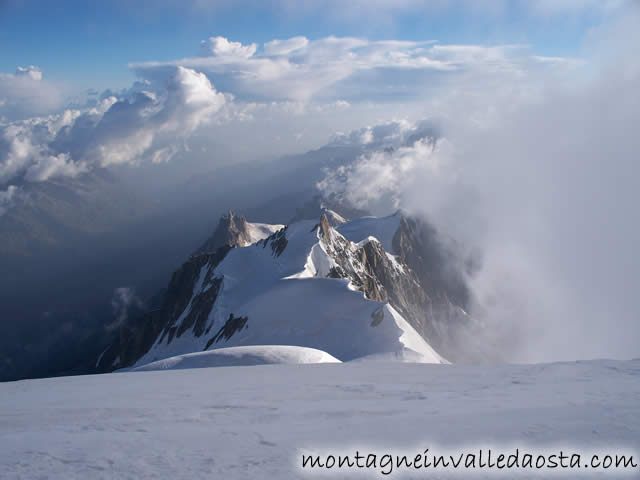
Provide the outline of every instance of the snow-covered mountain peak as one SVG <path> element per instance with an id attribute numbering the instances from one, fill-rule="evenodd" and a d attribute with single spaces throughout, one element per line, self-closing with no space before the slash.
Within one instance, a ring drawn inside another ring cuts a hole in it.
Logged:
<path id="1" fill-rule="evenodd" d="M 274 225 L 262 223 L 251 223 L 246 220 L 244 216 L 236 216 L 231 209 L 229 212 L 221 217 L 217 226 L 214 232 L 211 236 L 196 253 L 203 253 L 214 252 L 219 248 L 223 246 L 238 247 L 245 247 L 265 238 L 284 227 L 284 225 Z"/>
<path id="2" fill-rule="evenodd" d="M 338 226 L 348 222 L 344 217 L 333 210 L 322 206 L 321 213 L 322 214 L 326 215 L 329 224 L 333 227 L 338 227 Z"/>
<path id="3" fill-rule="evenodd" d="M 416 221 L 397 214 L 386 217 L 365 217 L 348 221 L 335 212 L 324 210 L 318 220 L 301 220 L 285 226 L 250 223 L 230 212 L 224 217 L 206 247 L 190 258 L 172 277 L 162 307 L 124 325 L 119 339 L 101 356 L 100 367 L 105 370 L 142 365 L 176 356 L 231 347 L 285 345 L 318 349 L 344 362 L 362 358 L 395 358 L 403 361 L 446 362 L 432 347 L 432 341 L 446 348 L 447 332 L 443 325 L 469 322 L 462 305 L 451 302 L 455 292 L 438 283 L 437 272 L 425 271 L 424 256 L 414 255 L 422 248 L 436 248 L 424 240 L 431 232 Z"/>

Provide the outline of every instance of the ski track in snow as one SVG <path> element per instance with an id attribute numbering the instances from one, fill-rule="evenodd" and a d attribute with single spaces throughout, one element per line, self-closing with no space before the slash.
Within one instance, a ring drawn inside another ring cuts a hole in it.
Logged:
<path id="1" fill-rule="evenodd" d="M 0 474 L 3 479 L 31 478 L 78 479 L 144 478 L 175 479 L 271 479 L 310 478 L 300 470 L 300 448 L 313 449 L 329 448 L 351 453 L 357 448 L 403 449 L 410 453 L 429 447 L 508 444 L 525 448 L 559 445 L 566 450 L 591 447 L 611 451 L 618 446 L 637 450 L 640 443 L 640 360 L 500 366 L 468 366 L 366 362 L 347 364 L 285 365 L 208 368 L 124 373 L 31 380 L 0 384 Z M 311 478 L 354 478 L 333 472 Z M 378 471 L 372 471 L 356 478 L 384 478 Z M 439 478 L 424 470 L 418 478 Z M 584 478 L 567 472 L 557 478 Z"/>

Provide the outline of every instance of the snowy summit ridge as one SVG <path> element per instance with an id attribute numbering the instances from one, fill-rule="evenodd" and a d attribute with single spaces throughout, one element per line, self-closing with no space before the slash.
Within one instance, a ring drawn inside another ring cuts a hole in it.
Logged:
<path id="1" fill-rule="evenodd" d="M 432 237 L 436 234 L 425 224 L 398 213 L 387 217 L 366 217 L 349 221 L 335 212 L 324 209 L 319 220 L 300 220 L 285 226 L 251 223 L 231 212 L 223 217 L 211 238 L 173 274 L 161 307 L 123 325 L 119 337 L 98 359 L 98 369 L 104 371 L 125 368 L 137 368 L 154 362 L 162 368 L 211 362 L 224 365 L 237 356 L 189 356 L 196 353 L 237 347 L 252 348 L 242 354 L 259 363 L 267 346 L 292 346 L 321 351 L 338 360 L 383 359 L 428 363 L 446 363 L 449 348 L 446 325 L 469 321 L 464 310 L 467 292 L 462 277 L 455 281 L 441 275 L 443 256 Z M 278 351 L 272 358 L 286 358 L 290 364 L 296 356 Z M 419 254 L 426 248 L 433 250 L 430 254 Z"/>

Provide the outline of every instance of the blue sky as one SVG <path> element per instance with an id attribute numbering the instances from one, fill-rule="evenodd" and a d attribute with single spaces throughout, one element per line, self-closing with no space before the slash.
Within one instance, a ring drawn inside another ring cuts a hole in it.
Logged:
<path id="1" fill-rule="evenodd" d="M 404 40 L 436 40 L 443 44 L 469 44 L 492 45 L 515 43 L 529 43 L 537 54 L 549 56 L 578 56 L 585 36 L 591 27 L 599 24 L 606 13 L 591 2 L 570 1 L 565 8 L 531 8 L 532 3 L 516 2 L 395 2 L 396 6 L 377 1 L 374 6 L 361 5 L 345 11 L 335 2 L 312 2 L 300 8 L 300 2 L 238 2 L 234 3 L 160 0 L 138 2 L 136 7 L 127 6 L 125 1 L 117 0 L 112 2 L 71 0 L 60 2 L 32 0 L 0 0 L 0 72 L 13 72 L 18 66 L 38 65 L 48 79 L 65 84 L 70 89 L 126 87 L 135 78 L 127 67 L 128 62 L 165 61 L 196 55 L 200 40 L 219 35 L 245 44 L 255 42 L 259 44 L 275 39 L 303 35 L 312 40 L 332 35 L 365 37 L 371 40 L 389 39 Z"/>

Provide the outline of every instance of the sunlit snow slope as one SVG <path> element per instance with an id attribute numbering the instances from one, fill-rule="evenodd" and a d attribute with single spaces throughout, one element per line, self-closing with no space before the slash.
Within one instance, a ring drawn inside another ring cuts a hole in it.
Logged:
<path id="1" fill-rule="evenodd" d="M 367 362 L 346 364 L 276 365 L 139 372 L 33 380 L 0 384 L 0 477 L 4 479 L 186 479 L 407 478 L 382 475 L 379 470 L 365 471 L 356 476 L 334 470 L 314 477 L 300 471 L 300 448 L 353 454 L 357 448 L 362 454 L 374 448 L 413 455 L 428 448 L 434 453 L 444 448 L 460 450 L 501 445 L 526 450 L 556 448 L 569 452 L 584 448 L 613 454 L 623 449 L 638 449 L 640 442 L 640 360 L 627 362 L 605 361 L 494 367 Z M 536 472 L 534 478 L 585 478 L 587 471 L 557 471 Z M 472 478 L 531 478 L 504 471 L 500 474 L 486 477 L 477 472 Z M 620 476 L 606 472 L 589 478 L 638 478 L 639 468 L 632 476 Z M 451 478 L 423 470 L 412 478 Z"/>
<path id="2" fill-rule="evenodd" d="M 321 219 L 314 221 L 299 221 L 281 229 L 267 238 L 246 246 L 222 250 L 190 259 L 194 268 L 189 270 L 193 283 L 192 290 L 181 296 L 189 301 L 176 301 L 164 310 L 179 313 L 165 325 L 149 349 L 134 359 L 133 367 L 137 367 L 171 357 L 220 348 L 257 345 L 286 345 L 319 349 L 342 361 L 378 356 L 403 361 L 434 363 L 447 363 L 392 305 L 376 298 L 384 288 L 376 278 L 371 265 L 381 269 L 389 283 L 396 283 L 395 278 L 406 277 L 405 282 L 412 282 L 404 267 L 382 248 L 379 240 L 371 235 L 352 243 L 330 225 L 325 214 Z M 349 230 L 351 235 L 360 236 L 367 230 L 379 234 L 387 244 L 400 223 L 400 216 L 381 219 L 370 218 L 354 223 L 343 223 L 340 228 Z M 239 221 L 230 213 L 225 219 L 235 233 L 260 228 L 265 232 L 274 231 L 274 227 L 248 223 L 243 218 Z M 178 283 L 186 273 L 178 273 L 175 290 L 184 289 L 185 281 Z M 225 230 L 218 230 L 217 236 L 222 237 Z"/>
<path id="3" fill-rule="evenodd" d="M 222 348 L 210 351 L 199 352 L 172 357 L 136 367 L 133 371 L 148 371 L 159 370 L 238 366 L 246 366 L 278 364 L 337 363 L 341 362 L 326 352 L 310 348 L 291 346 L 268 345 L 264 346 L 251 346 Z"/>

